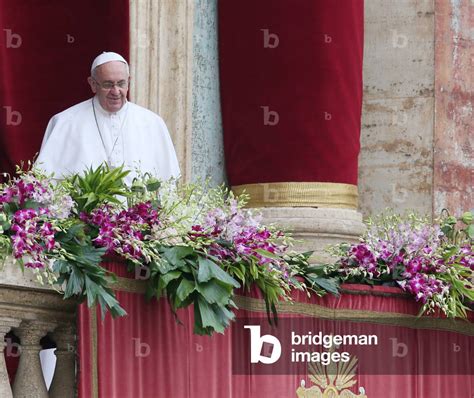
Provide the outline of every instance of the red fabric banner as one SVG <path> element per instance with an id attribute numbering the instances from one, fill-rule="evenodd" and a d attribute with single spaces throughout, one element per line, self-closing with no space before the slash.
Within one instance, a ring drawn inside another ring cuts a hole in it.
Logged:
<path id="1" fill-rule="evenodd" d="M 279 182 L 328 182 L 357 184 L 362 88 L 363 28 L 363 0 L 330 0 L 318 1 L 296 0 L 250 0 L 228 1 L 219 1 L 219 46 L 222 113 L 227 174 L 231 185 Z"/>
<path id="2" fill-rule="evenodd" d="M 299 373 L 278 374 L 277 365 L 265 365 L 267 374 L 261 374 L 257 366 L 245 374 L 238 374 L 236 362 L 248 359 L 249 353 L 248 332 L 238 328 L 242 322 L 260 320 L 263 334 L 267 332 L 264 328 L 268 326 L 263 302 L 255 291 L 245 299 L 249 300 L 257 298 L 256 302 L 241 303 L 242 309 L 237 312 L 238 321 L 222 335 L 198 336 L 192 334 L 193 310 L 189 308 L 178 312 L 179 325 L 165 300 L 146 302 L 142 294 L 119 290 L 116 295 L 129 316 L 114 320 L 108 314 L 102 322 L 99 313 L 94 314 L 83 305 L 80 312 L 79 365 L 79 396 L 83 398 L 97 397 L 121 397 L 232 398 L 255 398 L 279 396 L 294 397 L 303 379 L 307 389 L 314 384 L 305 365 Z M 474 368 L 471 360 L 474 347 L 472 322 L 468 334 L 448 330 L 438 331 L 431 327 L 420 328 L 390 325 L 390 318 L 398 318 L 403 314 L 414 318 L 419 306 L 412 300 L 400 295 L 393 295 L 394 289 L 361 287 L 356 294 L 344 294 L 338 298 L 330 295 L 323 298 L 309 298 L 302 292 L 294 292 L 294 304 L 283 305 L 280 311 L 280 323 L 277 329 L 268 329 L 282 340 L 302 323 L 316 332 L 341 315 L 343 311 L 355 318 L 372 317 L 372 322 L 357 323 L 345 320 L 338 330 L 359 334 L 371 331 L 391 347 L 393 337 L 408 347 L 405 360 L 393 356 L 391 349 L 376 348 L 369 356 L 359 352 L 359 365 L 355 377 L 356 384 L 349 389 L 357 394 L 361 386 L 368 398 L 422 398 L 469 397 L 474 393 L 473 380 Z M 119 263 L 109 263 L 106 267 L 121 276 L 126 276 L 125 267 Z M 380 313 L 389 314 L 382 325 L 378 317 Z M 334 314 L 327 319 L 320 318 L 324 311 Z M 445 369 L 443 363 L 457 364 L 455 368 Z M 460 350 L 454 353 L 451 345 L 453 341 Z"/>
<path id="3" fill-rule="evenodd" d="M 103 51 L 116 51 L 128 58 L 129 48 L 129 0 L 51 0 L 45 1 L 23 0 L 0 0 L 0 101 L 1 105 L 0 140 L 0 172 L 13 172 L 16 164 L 31 159 L 39 151 L 44 132 L 48 121 L 53 115 L 92 96 L 86 79 L 90 74 L 90 66 L 96 55 Z"/>

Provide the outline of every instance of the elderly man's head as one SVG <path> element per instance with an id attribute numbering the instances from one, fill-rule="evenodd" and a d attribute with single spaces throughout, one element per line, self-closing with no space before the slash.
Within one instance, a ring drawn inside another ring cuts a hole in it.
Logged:
<path id="1" fill-rule="evenodd" d="M 114 53 L 105 53 L 100 55 L 95 59 L 91 69 L 91 75 L 88 79 L 92 91 L 97 97 L 103 109 L 109 112 L 118 112 L 126 102 L 129 83 L 129 70 L 128 65 L 122 57 Z"/>

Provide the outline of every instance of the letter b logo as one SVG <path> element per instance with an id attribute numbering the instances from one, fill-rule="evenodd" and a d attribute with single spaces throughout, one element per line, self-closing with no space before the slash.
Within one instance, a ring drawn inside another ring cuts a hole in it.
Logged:
<path id="1" fill-rule="evenodd" d="M 260 362 L 264 364 L 273 364 L 280 358 L 281 354 L 281 344 L 279 340 L 274 336 L 268 334 L 261 336 L 260 333 L 260 326 L 255 326 L 245 325 L 243 328 L 250 329 L 251 347 L 251 363 L 256 363 Z M 264 343 L 267 347 L 272 345 L 272 349 L 268 356 L 266 355 L 262 355 L 262 348 L 264 347 Z"/>

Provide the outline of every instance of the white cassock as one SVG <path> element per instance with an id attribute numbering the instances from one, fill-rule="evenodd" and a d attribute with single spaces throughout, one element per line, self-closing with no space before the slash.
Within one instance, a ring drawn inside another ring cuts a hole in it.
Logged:
<path id="1" fill-rule="evenodd" d="M 37 161 L 35 165 L 48 173 L 54 173 L 54 177 L 60 179 L 76 173 L 82 173 L 89 167 L 96 167 L 105 162 L 114 167 L 122 165 L 127 169 L 133 171 L 126 177 L 126 181 L 129 185 L 136 175 L 135 170 L 139 170 L 143 173 L 149 173 L 164 181 L 172 177 L 179 178 L 180 171 L 174 147 L 167 128 L 161 117 L 149 110 L 128 101 L 117 113 L 106 112 L 100 105 L 98 99 L 94 97 L 71 107 L 52 117 L 48 124 Z"/>

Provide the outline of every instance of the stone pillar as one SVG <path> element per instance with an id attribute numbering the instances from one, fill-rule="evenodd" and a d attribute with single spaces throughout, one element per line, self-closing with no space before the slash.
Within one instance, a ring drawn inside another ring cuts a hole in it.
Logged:
<path id="1" fill-rule="evenodd" d="M 18 368 L 13 387 L 13 393 L 15 398 L 48 398 L 48 393 L 42 371 L 39 354 L 41 348 L 40 341 L 46 334 L 54 329 L 55 325 L 47 322 L 23 321 L 20 326 L 15 332 L 20 339 L 21 343 L 21 354 Z"/>
<path id="2" fill-rule="evenodd" d="M 55 353 L 57 359 L 55 371 L 49 392 L 49 398 L 75 398 L 75 393 L 76 371 L 75 356 L 76 352 L 75 347 L 75 329 L 73 325 L 63 325 L 54 330 L 53 338 L 57 346 Z"/>
<path id="3" fill-rule="evenodd" d="M 289 183 L 285 184 L 254 184 L 232 188 L 236 194 L 242 194 L 245 190 L 250 196 L 249 206 L 253 207 L 262 208 L 262 214 L 266 223 L 273 223 L 292 232 L 293 237 L 300 242 L 296 243 L 294 249 L 299 252 L 308 251 L 314 251 L 311 262 L 324 262 L 331 261 L 330 256 L 324 251 L 327 246 L 343 242 L 356 243 L 365 230 L 362 220 L 362 214 L 357 211 L 357 187 L 345 184 L 306 184 Z"/>
<path id="4" fill-rule="evenodd" d="M 264 218 L 267 223 L 273 223 L 291 231 L 294 238 L 299 241 L 295 245 L 294 250 L 300 252 L 315 251 L 309 261 L 318 263 L 325 262 L 329 262 L 333 260 L 325 251 L 326 246 L 337 244 L 343 242 L 352 243 L 356 243 L 365 230 L 361 213 L 353 209 L 319 208 L 299 208 L 283 207 L 281 208 L 263 208 L 262 213 Z"/>
<path id="5" fill-rule="evenodd" d="M 9 379 L 6 368 L 5 359 L 3 352 L 6 345 L 4 342 L 4 338 L 7 333 L 14 327 L 18 326 L 21 321 L 16 319 L 5 317 L 0 317 L 0 342 L 3 342 L 0 345 L 1 349 L 0 356 L 0 397 L 5 398 L 12 398 L 12 391 L 10 385 Z"/>
<path id="6" fill-rule="evenodd" d="M 192 47 L 194 0 L 175 1 L 171 0 L 160 1 L 152 0 L 130 0 L 130 58 L 131 76 L 130 95 L 133 102 L 146 107 L 157 113 L 163 118 L 167 125 L 175 147 L 180 165 L 183 179 L 189 182 L 191 165 L 192 91 L 192 66 L 193 62 Z"/>

